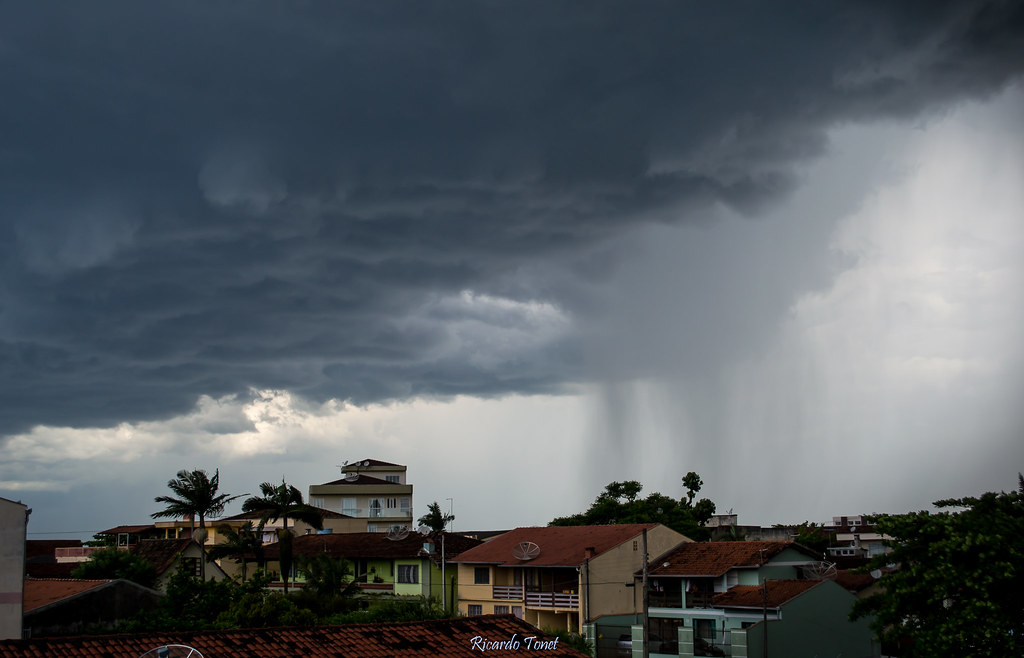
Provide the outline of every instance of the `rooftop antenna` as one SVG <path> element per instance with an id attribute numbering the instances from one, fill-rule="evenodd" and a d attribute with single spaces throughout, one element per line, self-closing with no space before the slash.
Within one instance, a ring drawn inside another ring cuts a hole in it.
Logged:
<path id="1" fill-rule="evenodd" d="M 804 575 L 807 579 L 814 580 L 835 580 L 837 576 L 837 569 L 835 563 L 824 561 L 816 561 L 805 565 L 802 569 Z"/>
<path id="2" fill-rule="evenodd" d="M 523 561 L 529 561 L 537 557 L 540 553 L 540 547 L 532 541 L 523 541 L 516 544 L 512 550 L 512 555 L 517 559 Z"/>
<path id="3" fill-rule="evenodd" d="M 141 654 L 139 658 L 204 658 L 202 654 L 195 648 L 185 645 L 172 644 L 156 647 Z"/>
<path id="4" fill-rule="evenodd" d="M 387 539 L 394 541 L 399 541 L 408 537 L 410 533 L 408 527 L 404 525 L 392 525 L 386 532 Z"/>

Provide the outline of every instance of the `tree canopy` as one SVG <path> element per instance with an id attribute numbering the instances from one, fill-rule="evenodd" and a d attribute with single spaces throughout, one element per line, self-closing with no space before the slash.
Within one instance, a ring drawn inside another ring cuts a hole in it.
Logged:
<path id="1" fill-rule="evenodd" d="M 645 498 L 638 498 L 644 486 L 637 481 L 612 482 L 599 494 L 586 512 L 553 519 L 548 525 L 555 526 L 596 525 L 638 523 L 660 523 L 695 540 L 707 539 L 711 533 L 703 527 L 715 512 L 715 503 L 705 498 L 693 502 L 703 483 L 697 473 L 689 472 L 681 480 L 686 493 L 679 500 L 656 492 L 650 494 Z"/>
<path id="2" fill-rule="evenodd" d="M 452 514 L 446 514 L 442 512 L 438 503 L 435 501 L 428 505 L 428 513 L 418 518 L 418 523 L 429 528 L 432 534 L 440 533 L 444 531 L 448 523 L 454 520 L 455 516 Z"/>
<path id="3" fill-rule="evenodd" d="M 292 534 L 288 528 L 288 519 L 302 521 L 317 529 L 323 529 L 323 511 L 304 503 L 302 494 L 296 487 L 289 485 L 282 479 L 280 486 L 265 482 L 260 485 L 262 497 L 250 497 L 243 502 L 243 511 L 258 513 L 261 517 L 260 529 L 266 523 L 281 519 L 283 527 L 278 531 L 279 549 L 279 560 L 286 595 L 291 577 L 292 555 Z"/>
<path id="4" fill-rule="evenodd" d="M 155 502 L 165 504 L 165 508 L 152 514 L 151 518 L 183 517 L 187 516 L 198 517 L 200 528 L 205 530 L 205 520 L 207 516 L 217 516 L 223 513 L 226 504 L 242 496 L 238 495 L 219 494 L 219 468 L 211 479 L 203 468 L 190 471 L 180 470 L 175 478 L 169 481 L 167 485 L 176 496 L 161 496 L 154 498 Z"/>
<path id="5" fill-rule="evenodd" d="M 988 493 L 975 497 L 936 501 L 939 513 L 919 512 L 871 517 L 876 530 L 890 537 L 891 553 L 874 558 L 868 569 L 896 568 L 880 576 L 880 592 L 855 604 L 852 618 L 873 617 L 873 626 L 885 642 L 901 642 L 910 656 L 968 655 L 973 656 L 1024 656 L 1024 479 L 1019 475 L 1019 490 L 1011 493 Z"/>
<path id="6" fill-rule="evenodd" d="M 87 561 L 82 563 L 72 571 L 71 577 L 81 579 L 123 579 L 135 582 L 146 587 L 153 587 L 157 579 L 157 571 L 153 564 L 131 551 L 120 550 L 116 547 L 109 547 L 92 553 Z"/>

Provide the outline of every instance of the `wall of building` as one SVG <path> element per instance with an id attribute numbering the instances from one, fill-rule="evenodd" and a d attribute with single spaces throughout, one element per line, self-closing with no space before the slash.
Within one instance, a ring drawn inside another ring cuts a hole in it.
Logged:
<path id="1" fill-rule="evenodd" d="M 20 503 L 0 498 L 0 639 L 20 638 L 22 634 L 22 615 L 27 514 L 27 507 Z"/>
<path id="2" fill-rule="evenodd" d="M 601 616 L 634 613 L 641 602 L 635 592 L 635 587 L 628 586 L 634 583 L 634 573 L 642 568 L 643 556 L 642 536 L 638 536 L 590 560 L 589 565 L 590 592 L 588 602 L 584 603 L 585 570 L 581 568 L 580 576 L 581 588 L 580 624 L 584 623 L 584 606 L 589 602 L 589 616 L 593 618 Z M 658 525 L 647 532 L 648 555 L 651 559 L 665 553 L 689 539 L 668 527 Z"/>

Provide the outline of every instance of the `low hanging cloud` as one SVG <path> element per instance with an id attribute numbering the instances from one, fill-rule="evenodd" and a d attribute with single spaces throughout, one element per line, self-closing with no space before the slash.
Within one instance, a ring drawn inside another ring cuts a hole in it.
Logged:
<path id="1" fill-rule="evenodd" d="M 286 390 L 318 405 L 334 399 L 361 405 L 416 396 L 497 395 L 559 391 L 593 376 L 582 361 L 584 329 L 602 316 L 604 283 L 621 261 L 614 244 L 649 223 L 700 225 L 724 208 L 753 222 L 794 192 L 800 169 L 828 151 L 828 131 L 838 124 L 917 120 L 967 99 L 995 95 L 1024 70 L 1021 4 L 997 1 L 907 5 L 803 3 L 782 9 L 751 2 L 740 8 L 688 3 L 510 3 L 442 2 L 413 6 L 403 2 L 213 5 L 111 2 L 98 7 L 69 2 L 57 13 L 26 3 L 10 9 L 0 30 L 0 83 L 6 94 L 0 117 L 8 138 L 0 151 L 0 398 L 0 434 L 16 441 L 35 427 L 115 427 L 189 415 L 198 400 L 249 399 L 253 390 Z"/>

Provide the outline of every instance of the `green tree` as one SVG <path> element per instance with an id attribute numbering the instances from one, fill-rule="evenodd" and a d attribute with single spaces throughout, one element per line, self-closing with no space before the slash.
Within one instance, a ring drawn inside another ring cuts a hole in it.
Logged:
<path id="1" fill-rule="evenodd" d="M 115 547 L 109 547 L 92 553 L 87 561 L 75 568 L 71 574 L 73 578 L 84 579 L 126 579 L 147 587 L 153 587 L 156 581 L 157 573 L 154 565 L 131 551 L 120 550 Z"/>
<path id="2" fill-rule="evenodd" d="M 211 478 L 204 469 L 195 469 L 191 471 L 180 470 L 174 479 L 168 481 L 167 485 L 175 496 L 161 496 L 154 498 L 155 502 L 164 504 L 165 508 L 150 515 L 155 518 L 199 517 L 199 527 L 205 535 L 205 518 L 222 514 L 228 503 L 243 496 L 237 495 L 219 494 L 219 469 L 215 470 L 215 475 Z"/>
<path id="3" fill-rule="evenodd" d="M 443 514 L 437 501 L 428 504 L 428 512 L 417 520 L 419 524 L 427 526 L 431 530 L 431 534 L 436 534 L 444 531 L 448 523 L 454 520 L 455 516 L 451 514 Z"/>
<path id="4" fill-rule="evenodd" d="M 1008 493 L 988 493 L 975 497 L 936 501 L 935 506 L 944 511 L 872 516 L 875 529 L 893 539 L 887 542 L 893 552 L 873 558 L 868 569 L 882 569 L 891 564 L 898 567 L 881 576 L 880 592 L 855 604 L 851 618 L 873 617 L 873 627 L 884 641 L 909 641 L 909 656 L 1001 656 L 1024 655 L 1024 535 L 1024 476 L 1019 476 L 1019 491 Z"/>
<path id="5" fill-rule="evenodd" d="M 288 527 L 289 519 L 301 521 L 317 529 L 323 529 L 323 515 L 321 511 L 304 503 L 301 492 L 295 486 L 289 485 L 282 479 L 280 486 L 265 482 L 260 485 L 262 497 L 249 497 L 243 504 L 243 511 L 260 514 L 261 518 L 260 528 L 268 522 L 274 522 L 281 518 L 283 527 L 278 531 L 279 559 L 285 594 L 288 590 L 292 567 L 292 534 Z"/>
<path id="6" fill-rule="evenodd" d="M 681 479 L 687 493 L 678 500 L 656 492 L 644 498 L 638 497 L 644 487 L 637 481 L 612 482 L 599 494 L 586 512 L 554 519 L 548 524 L 554 526 L 585 525 L 598 525 L 618 523 L 661 523 L 695 540 L 705 540 L 711 535 L 704 526 L 714 513 L 715 507 L 713 502 L 706 498 L 693 502 L 703 483 L 695 472 L 689 472 Z"/>
<path id="7" fill-rule="evenodd" d="M 241 579 L 245 582 L 247 575 L 247 559 L 250 555 L 255 559 L 258 567 L 264 567 L 262 534 L 253 525 L 251 521 L 247 521 L 236 530 L 227 524 L 222 525 L 218 528 L 218 532 L 225 540 L 208 548 L 206 557 L 207 561 L 225 558 L 230 558 L 241 566 Z"/>

